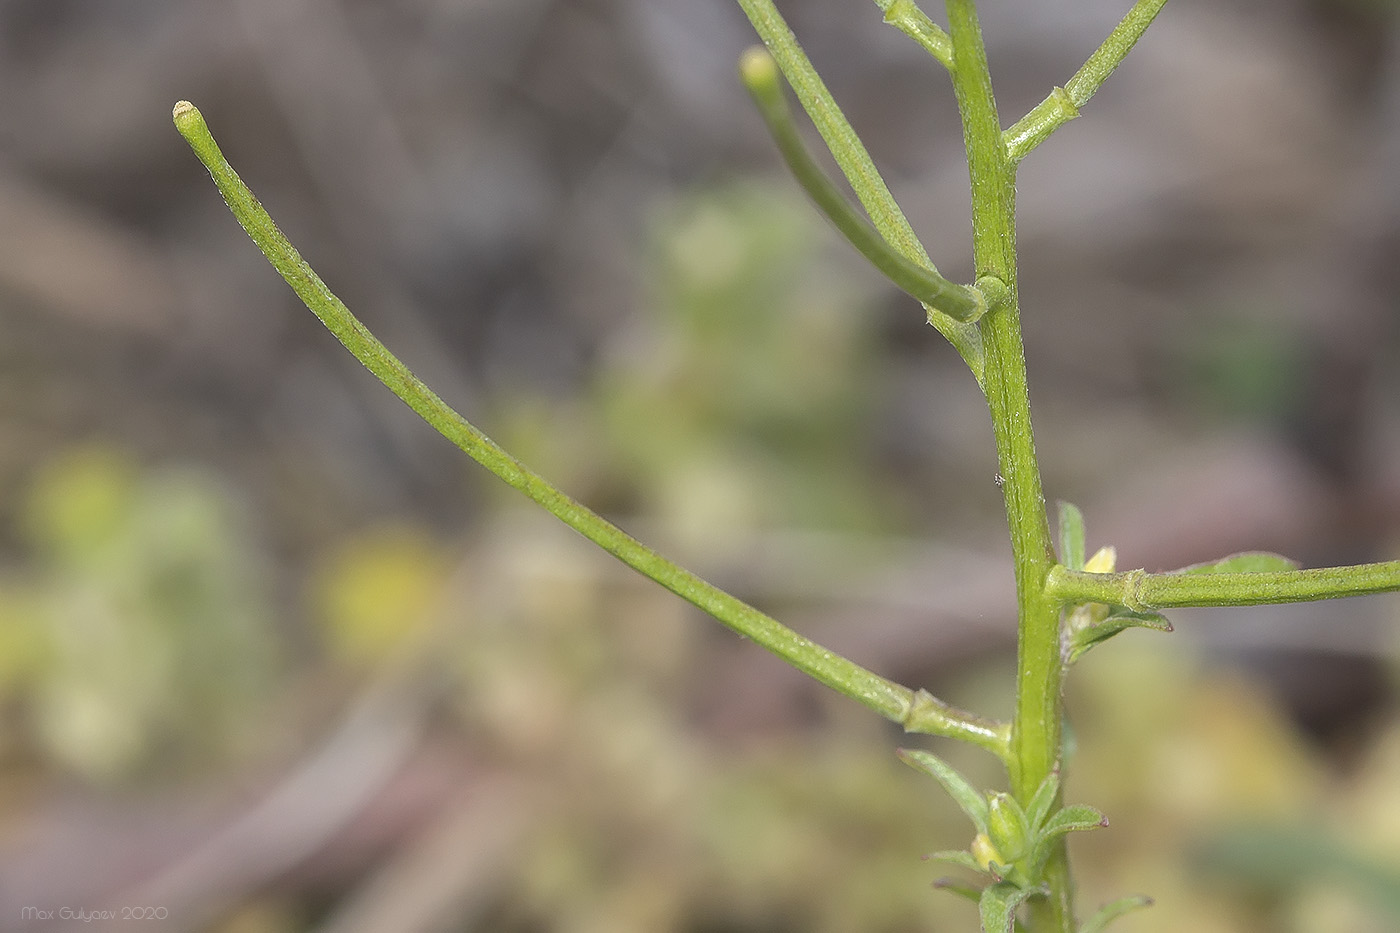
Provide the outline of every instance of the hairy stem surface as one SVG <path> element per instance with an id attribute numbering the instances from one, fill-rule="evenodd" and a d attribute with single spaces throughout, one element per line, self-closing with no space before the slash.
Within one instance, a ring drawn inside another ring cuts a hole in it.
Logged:
<path id="1" fill-rule="evenodd" d="M 1167 0 L 1138 0 L 1109 36 L 1064 86 L 1054 88 L 1045 100 L 1004 133 L 1011 160 L 1016 163 L 1047 138 L 1060 126 L 1079 115 L 1079 110 L 1113 72 L 1136 44 L 1164 6 Z"/>
<path id="2" fill-rule="evenodd" d="M 1061 671 L 1058 605 L 1044 597 L 1044 582 L 1054 560 L 1032 430 L 1016 280 L 1015 169 L 1004 144 L 974 0 L 947 0 L 949 31 L 954 48 L 953 82 L 963 123 L 972 192 L 974 255 L 978 278 L 998 278 L 1006 287 L 1004 299 L 986 313 L 980 322 L 987 353 L 986 392 L 993 423 L 1015 566 L 1018 609 L 1018 664 L 1016 705 L 1009 772 L 1015 798 L 1026 803 L 1059 762 L 1061 742 Z M 1068 869 L 1061 841 L 1047 867 L 1050 897 L 1032 899 L 1029 905 L 1035 933 L 1071 931 L 1073 916 Z"/>
<path id="3" fill-rule="evenodd" d="M 1374 594 L 1400 590 L 1400 560 L 1352 566 L 1268 572 L 1194 574 L 1172 573 L 1147 573 L 1141 570 L 1104 574 L 1084 572 L 1056 566 L 1046 580 L 1046 595 L 1065 605 L 1092 601 L 1113 604 L 1140 611 L 1180 607 L 1243 606 L 1300 602 Z"/>

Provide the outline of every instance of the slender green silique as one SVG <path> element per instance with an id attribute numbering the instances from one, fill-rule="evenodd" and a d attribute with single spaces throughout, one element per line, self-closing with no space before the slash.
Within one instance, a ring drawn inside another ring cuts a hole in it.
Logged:
<path id="1" fill-rule="evenodd" d="M 1079 115 L 1079 110 L 1093 95 L 1131 50 L 1165 5 L 1166 0 L 1138 0 L 1108 37 L 1063 87 L 1055 87 L 1044 101 L 1004 132 L 1010 159 L 1016 163 L 1047 138 L 1060 126 Z"/>
<path id="2" fill-rule="evenodd" d="M 880 235 L 904 256 L 925 267 L 936 270 L 927 252 L 892 195 L 864 145 L 847 120 L 790 29 L 771 0 L 737 0 L 785 76 Z M 981 385 L 983 380 L 984 360 L 981 335 L 976 326 L 951 319 L 934 308 L 925 306 L 929 322 L 954 346 Z"/>
<path id="3" fill-rule="evenodd" d="M 958 738 L 1006 756 L 1007 727 L 964 713 L 928 695 L 886 679 L 826 649 L 665 558 L 557 489 L 499 446 L 439 398 L 362 325 L 306 263 L 223 156 L 198 109 L 183 100 L 172 110 L 176 127 L 208 170 L 238 222 L 305 304 L 358 360 L 436 430 L 483 466 L 606 551 L 817 680 L 904 726 L 907 731 Z"/>
<path id="4" fill-rule="evenodd" d="M 1046 596 L 1063 605 L 1090 602 L 1114 604 L 1138 611 L 1185 607 L 1244 606 L 1301 602 L 1375 594 L 1400 590 L 1400 560 L 1352 566 L 1269 572 L 1196 574 L 1172 573 L 1148 573 L 1142 570 L 1104 574 L 1075 571 L 1057 565 L 1046 578 Z"/>
<path id="5" fill-rule="evenodd" d="M 933 307 L 955 320 L 968 323 L 976 321 L 986 310 L 985 300 L 977 290 L 952 283 L 932 268 L 919 265 L 896 251 L 852 208 L 807 152 L 802 143 L 779 81 L 779 71 L 772 57 L 760 46 L 747 51 L 741 60 L 740 73 L 791 172 L 812 199 L 843 236 L 893 283 L 925 305 Z"/>

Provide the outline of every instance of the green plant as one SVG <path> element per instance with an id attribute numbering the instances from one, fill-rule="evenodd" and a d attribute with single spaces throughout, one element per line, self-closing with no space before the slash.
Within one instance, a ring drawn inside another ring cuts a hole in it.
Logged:
<path id="1" fill-rule="evenodd" d="M 936 854 L 977 874 L 978 883 L 949 882 L 946 886 L 979 902 L 984 930 L 1096 931 L 1147 900 L 1134 896 L 1110 903 L 1082 925 L 1076 921 L 1065 833 L 1104 825 L 1102 814 L 1088 806 L 1063 804 L 1060 779 L 1064 767 L 1062 685 L 1066 671 L 1092 648 L 1128 627 L 1171 629 L 1159 611 L 1173 607 L 1243 605 L 1311 600 L 1400 589 L 1400 561 L 1304 571 L 1278 555 L 1250 552 L 1168 573 L 1116 572 L 1111 547 L 1086 558 L 1084 522 L 1075 506 L 1060 505 L 1057 550 L 1046 509 L 1032 432 L 1021 332 L 1016 258 L 1015 183 L 1018 164 L 1083 106 L 1124 58 L 1165 4 L 1165 0 L 1139 0 L 1083 67 L 1007 130 L 1001 129 L 974 0 L 946 0 L 947 29 L 936 26 L 913 0 L 874 0 L 887 21 L 918 42 L 950 73 L 961 116 L 971 184 L 976 279 L 970 286 L 951 283 L 933 265 L 862 145 L 770 0 L 738 0 L 767 47 L 745 53 L 740 71 L 794 176 L 836 228 L 889 279 L 924 305 L 930 322 L 959 352 L 986 396 L 994 431 L 1014 560 L 1018 610 L 1018 659 L 1015 711 L 1010 722 L 989 721 L 869 671 L 823 648 L 653 551 L 560 491 L 502 449 L 439 399 L 362 326 L 305 263 L 221 155 L 198 110 L 183 100 L 174 109 L 174 122 L 211 174 L 237 219 L 306 304 L 357 358 L 424 419 L 482 465 L 607 551 L 806 673 L 915 733 L 960 739 L 991 752 L 1006 766 L 1010 790 L 982 792 L 926 751 L 905 751 L 904 760 L 940 782 L 972 820 L 977 831 L 968 850 Z M 803 149 L 778 75 L 786 77 L 870 219 L 861 218 Z"/>

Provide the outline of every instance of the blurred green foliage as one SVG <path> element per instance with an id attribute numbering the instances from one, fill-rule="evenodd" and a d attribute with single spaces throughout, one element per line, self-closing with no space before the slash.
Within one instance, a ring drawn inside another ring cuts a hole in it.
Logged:
<path id="1" fill-rule="evenodd" d="M 929 891 L 933 873 L 918 857 L 936 839 L 966 833 L 961 818 L 915 773 L 895 765 L 885 724 L 865 716 L 832 716 L 818 730 L 768 734 L 758 743 L 744 743 L 695 729 L 693 707 L 698 678 L 719 675 L 704 663 L 704 634 L 693 612 L 665 593 L 646 586 L 619 586 L 608 564 L 584 545 L 561 545 L 551 524 L 517 526 L 466 571 L 473 613 L 453 649 L 455 708 L 475 747 L 531 782 L 529 829 L 516 866 L 495 893 L 495 907 L 469 929 L 505 933 L 546 930 L 574 933 L 681 931 L 919 931 L 944 922 L 957 929 L 975 922 L 975 907 Z"/>
<path id="2" fill-rule="evenodd" d="M 626 339 L 612 345 L 593 384 L 573 402 L 513 400 L 506 445 L 567 488 L 589 490 L 587 499 L 641 512 L 700 545 L 717 533 L 787 526 L 888 532 L 900 520 L 894 483 L 883 482 L 872 454 L 875 407 L 882 385 L 877 352 L 879 319 L 840 261 L 828 255 L 835 240 L 800 194 L 754 181 L 736 181 L 682 197 L 658 210 L 650 241 L 644 317 L 628 323 Z"/>
<path id="3" fill-rule="evenodd" d="M 94 444 L 70 450 L 39 469 L 23 507 L 23 538 L 31 549 L 28 563 L 0 579 L 0 700 L 12 713 L 4 718 L 3 748 L 11 754 L 31 746 L 90 779 L 112 780 L 171 766 L 207 763 L 255 737 L 257 718 L 279 665 L 262 571 L 253 542 L 238 518 L 239 504 L 211 473 L 189 469 L 144 469 L 119 449 Z"/>
<path id="4" fill-rule="evenodd" d="M 1108 831 L 1072 840 L 1087 905 L 1134 884 L 1152 892 L 1157 905 L 1123 922 L 1124 930 L 1153 933 L 1186 929 L 1224 933 L 1303 933 L 1320 930 L 1378 933 L 1395 929 L 1394 906 L 1400 882 L 1400 720 L 1391 722 L 1360 766 L 1343 770 L 1300 735 L 1266 691 L 1235 672 L 1205 669 L 1176 643 L 1122 641 L 1081 669 L 1071 690 L 1070 711 L 1078 725 L 1078 752 L 1071 769 L 1070 795 L 1100 804 L 1114 822 Z"/>

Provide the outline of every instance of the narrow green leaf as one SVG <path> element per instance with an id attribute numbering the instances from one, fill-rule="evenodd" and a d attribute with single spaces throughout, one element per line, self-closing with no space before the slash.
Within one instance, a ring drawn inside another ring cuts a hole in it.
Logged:
<path id="1" fill-rule="evenodd" d="M 1061 500 L 1058 504 L 1058 523 L 1060 554 L 1060 563 L 1071 570 L 1083 570 L 1085 562 L 1085 527 L 1082 512 L 1076 505 Z"/>
<path id="2" fill-rule="evenodd" d="M 972 854 L 966 850 L 944 850 L 925 855 L 923 860 L 955 865 L 985 875 L 985 871 L 978 863 Z"/>
<path id="3" fill-rule="evenodd" d="M 984 834 L 988 832 L 988 806 L 986 797 L 950 766 L 934 755 L 926 751 L 913 749 L 898 749 L 897 754 L 906 764 L 935 778 L 973 822 L 978 832 Z"/>
<path id="4" fill-rule="evenodd" d="M 1095 914 L 1080 927 L 1079 933 L 1102 933 L 1111 922 L 1130 912 L 1151 906 L 1154 902 L 1149 896 L 1137 895 L 1122 898 L 1109 903 L 1100 908 Z"/>
<path id="5" fill-rule="evenodd" d="M 1160 613 L 1153 611 L 1132 610 L 1121 606 L 1110 606 L 1109 613 L 1100 624 L 1121 623 L 1128 627 L 1135 627 L 1148 628 L 1168 633 L 1175 631 L 1169 621 Z"/>
<path id="6" fill-rule="evenodd" d="M 1017 911 L 1021 904 L 1033 894 L 1035 890 L 1023 888 L 1009 881 L 1002 881 L 988 886 L 982 891 L 979 902 L 979 908 L 983 933 L 1012 933 Z"/>
<path id="7" fill-rule="evenodd" d="M 1098 809 L 1085 805 L 1073 805 L 1062 809 L 1049 818 L 1036 838 L 1029 862 L 1029 874 L 1032 879 L 1039 880 L 1058 838 L 1068 832 L 1090 830 L 1108 826 L 1107 818 Z"/>
<path id="8" fill-rule="evenodd" d="M 1026 809 L 1026 816 L 1030 831 L 1033 835 L 1038 834 L 1046 820 L 1059 792 L 1060 784 L 1060 772 L 1057 768 L 1049 773 L 1040 785 Z"/>
<path id="9" fill-rule="evenodd" d="M 1074 831 L 1082 831 L 1106 827 L 1108 823 L 1107 819 L 1101 811 L 1089 805 L 1073 805 L 1062 808 L 1048 819 L 1042 830 L 1042 836 L 1052 836 Z"/>
<path id="10" fill-rule="evenodd" d="M 934 888 L 947 891 L 974 903 L 979 903 L 985 886 L 972 884 L 953 878 L 940 878 L 933 883 Z M 1016 933 L 1025 933 L 1026 928 L 1018 919 L 1013 926 Z"/>
<path id="11" fill-rule="evenodd" d="M 940 878 L 933 883 L 934 888 L 947 891 L 975 903 L 979 903 L 984 886 L 969 883 L 960 879 L 952 878 Z"/>
<path id="12" fill-rule="evenodd" d="M 1175 629 L 1161 613 L 1137 611 L 1118 606 L 1111 606 L 1109 615 L 1101 621 L 1074 631 L 1070 634 L 1066 658 L 1071 665 L 1091 649 L 1129 628 L 1145 628 L 1170 633 Z"/>
<path id="13" fill-rule="evenodd" d="M 1233 554 L 1219 560 L 1191 565 L 1172 572 L 1182 574 L 1254 573 L 1298 570 L 1299 562 L 1275 553 L 1258 551 L 1248 551 Z"/>

